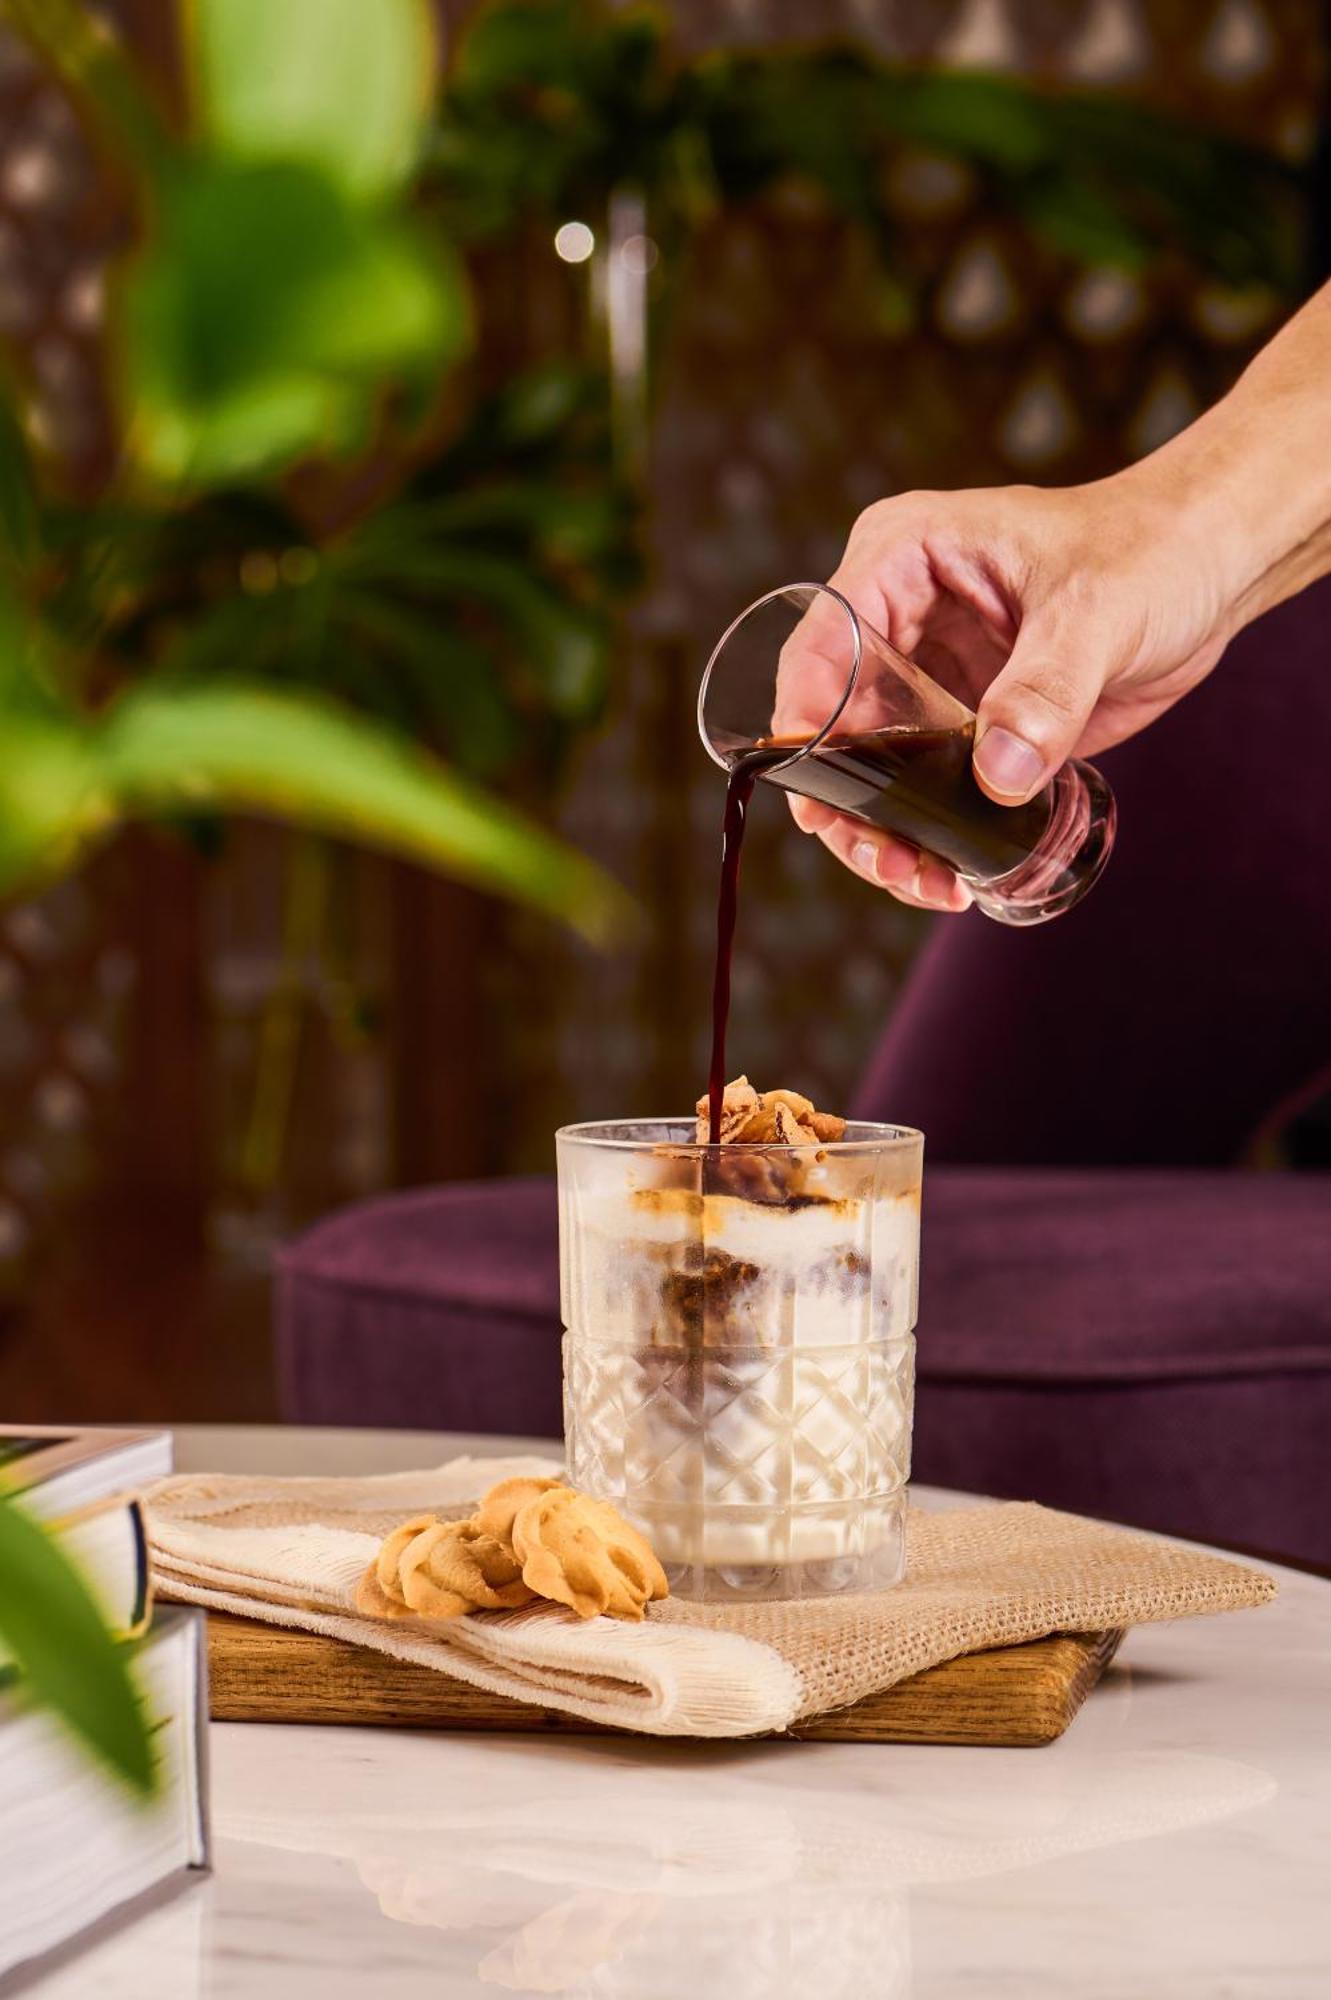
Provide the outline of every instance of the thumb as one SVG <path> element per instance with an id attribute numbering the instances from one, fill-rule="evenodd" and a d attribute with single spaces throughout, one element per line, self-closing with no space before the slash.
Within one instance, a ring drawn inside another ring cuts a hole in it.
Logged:
<path id="1" fill-rule="evenodd" d="M 1000 803 L 1015 804 L 1031 798 L 1073 752 L 1098 699 L 1106 677 L 1087 650 L 1085 635 L 1060 633 L 1055 626 L 1024 623 L 1011 656 L 982 699 L 977 717 L 974 771 L 983 791 Z"/>

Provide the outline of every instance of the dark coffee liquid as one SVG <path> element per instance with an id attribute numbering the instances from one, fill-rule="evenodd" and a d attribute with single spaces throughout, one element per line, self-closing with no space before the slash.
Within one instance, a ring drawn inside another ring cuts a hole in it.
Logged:
<path id="1" fill-rule="evenodd" d="M 936 855 L 981 883 L 1000 879 L 1028 859 L 1049 828 L 1051 807 L 1047 792 L 1019 807 L 998 806 L 979 788 L 972 771 L 973 723 L 953 729 L 892 728 L 828 741 L 784 770 L 772 770 L 772 782 L 869 822 Z M 741 753 L 730 768 L 725 802 L 712 1009 L 712 1038 L 708 1094 L 710 1143 L 719 1142 L 740 862 L 748 810 L 757 778 L 788 757 L 793 744 L 772 743 Z"/>
<path id="2" fill-rule="evenodd" d="M 888 729 L 825 743 L 772 781 L 872 823 L 937 856 L 982 883 L 1002 877 L 1027 860 L 1048 829 L 1051 804 L 1044 793 L 1022 806 L 997 805 L 980 789 L 972 770 L 973 723 L 954 729 Z"/>

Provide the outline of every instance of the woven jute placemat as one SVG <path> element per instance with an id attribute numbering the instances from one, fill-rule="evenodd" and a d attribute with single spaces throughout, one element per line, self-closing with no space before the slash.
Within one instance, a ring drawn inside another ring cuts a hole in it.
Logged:
<path id="1" fill-rule="evenodd" d="M 893 1589 L 865 1595 L 739 1606 L 670 1602 L 653 1608 L 657 1620 L 742 1635 L 773 1650 L 794 1670 L 802 1688 L 801 1716 L 840 1707 L 957 1655 L 1029 1640 L 1053 1632 L 1103 1630 L 1262 1605 L 1275 1594 L 1274 1581 L 1260 1570 L 1198 1550 L 1027 1503 L 993 1503 L 939 1512 L 910 1511 L 907 1578 Z"/>
<path id="2" fill-rule="evenodd" d="M 525 1459 L 457 1461 L 421 1472 L 352 1479 L 183 1477 L 161 1482 L 147 1498 L 157 1584 L 163 1595 L 356 1643 L 457 1677 L 477 1687 L 619 1727 L 652 1733 L 726 1737 L 787 1728 L 801 1718 L 848 1704 L 948 1658 L 1062 1631 L 1081 1633 L 1260 1605 L 1275 1592 L 1264 1573 L 1218 1556 L 1026 1504 L 991 1504 L 910 1516 L 908 1576 L 893 1590 L 858 1596 L 748 1606 L 657 1603 L 641 1625 L 598 1618 L 583 1622 L 554 1605 L 438 1621 L 369 1619 L 355 1612 L 355 1589 L 383 1534 L 413 1514 L 467 1512 L 492 1482 L 509 1476 L 558 1474 L 557 1463 Z"/>

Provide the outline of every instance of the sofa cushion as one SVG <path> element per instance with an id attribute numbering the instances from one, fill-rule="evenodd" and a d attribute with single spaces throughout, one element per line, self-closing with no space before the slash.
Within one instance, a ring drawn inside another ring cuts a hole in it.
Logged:
<path id="1" fill-rule="evenodd" d="M 1327 1370 L 1331 1365 L 1331 1176 L 1140 1170 L 992 1170 L 941 1168 L 926 1173 L 921 1278 L 919 1370 L 928 1378 L 1002 1382 L 1131 1382 Z"/>
<path id="2" fill-rule="evenodd" d="M 915 1467 L 921 1480 L 1044 1501 L 1162 1529 L 1331 1563 L 1331 1177 L 1152 1171 L 942 1170 L 926 1174 Z M 555 1434 L 561 1429 L 557 1223 L 553 1182 L 533 1178 L 433 1189 L 362 1204 L 323 1221 L 282 1254 L 279 1278 L 279 1347 L 285 1412 L 292 1420 Z"/>
<path id="3" fill-rule="evenodd" d="M 562 1433 L 557 1214 L 553 1180 L 542 1177 L 459 1184 L 393 1195 L 351 1206 L 321 1221 L 279 1254 L 277 1293 L 278 1364 L 283 1412 L 296 1422 L 433 1428 L 555 1436 Z"/>

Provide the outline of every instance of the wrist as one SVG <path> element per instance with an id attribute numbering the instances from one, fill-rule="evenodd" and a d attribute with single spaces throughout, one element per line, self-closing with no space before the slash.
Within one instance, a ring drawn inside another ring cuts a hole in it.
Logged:
<path id="1" fill-rule="evenodd" d="M 1194 560 L 1201 563 L 1234 631 L 1325 571 L 1331 562 L 1331 463 L 1324 447 L 1325 429 L 1308 405 L 1304 383 L 1269 375 L 1261 356 L 1224 399 L 1182 433 L 1125 473 L 1174 517 L 1170 539 L 1183 538 Z"/>
<path id="2" fill-rule="evenodd" d="M 1119 475 L 1147 529 L 1193 573 L 1207 577 L 1211 602 L 1237 625 L 1246 621 L 1242 609 L 1284 549 L 1284 532 L 1272 509 L 1261 505 L 1251 477 L 1250 463 L 1221 403 L 1160 449 Z"/>
<path id="3" fill-rule="evenodd" d="M 1177 595 L 1176 610 L 1187 604 L 1186 624 L 1199 642 L 1211 637 L 1227 639 L 1255 612 L 1244 612 L 1243 603 L 1265 572 L 1268 556 L 1254 543 L 1241 498 L 1190 430 L 1173 443 L 1188 448 L 1175 451 L 1167 447 L 1109 477 L 1102 485 L 1111 504 L 1106 538 L 1106 510 L 1097 508 L 1099 534 L 1127 557 L 1124 567 L 1147 601 L 1158 601 L 1161 591 Z"/>

